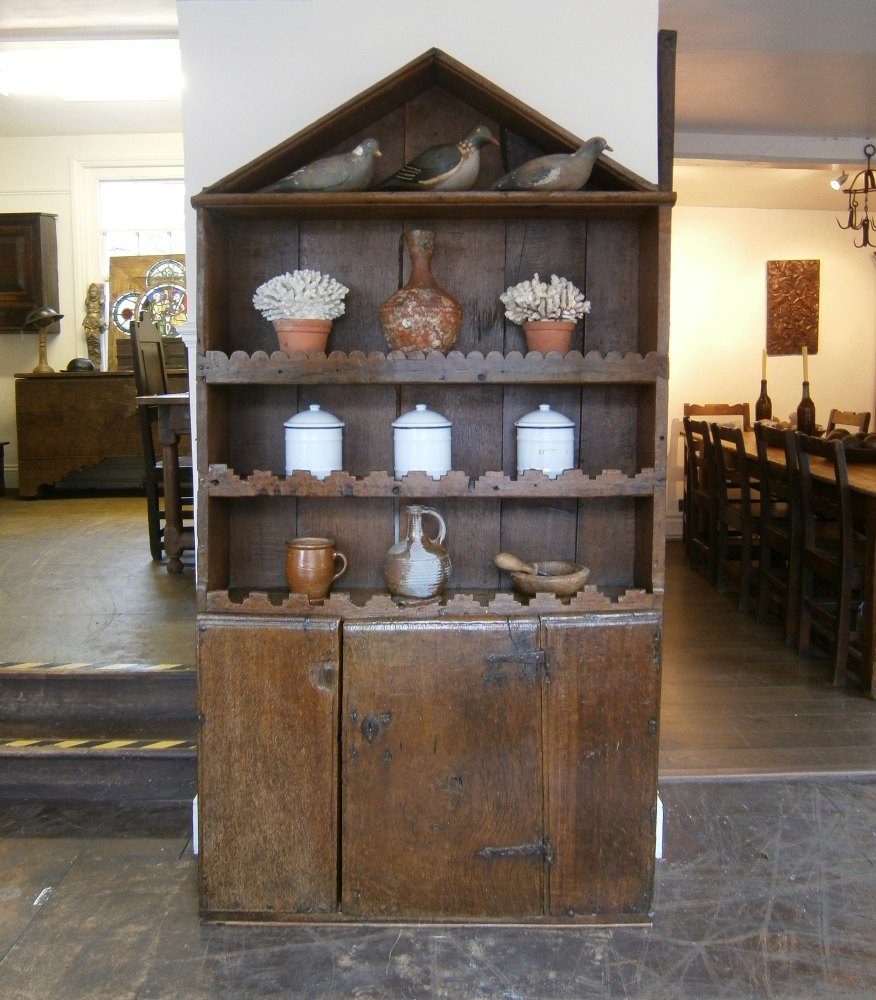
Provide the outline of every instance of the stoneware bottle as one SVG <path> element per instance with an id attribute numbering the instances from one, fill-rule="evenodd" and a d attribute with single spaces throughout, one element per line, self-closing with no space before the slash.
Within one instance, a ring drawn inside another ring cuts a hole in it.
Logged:
<path id="1" fill-rule="evenodd" d="M 432 508 L 419 505 L 411 505 L 406 508 L 407 523 L 405 536 L 387 551 L 384 562 L 384 576 L 389 593 L 403 602 L 428 599 L 437 596 L 443 591 L 451 572 L 451 561 L 442 544 L 446 534 L 445 522 L 440 514 Z M 436 538 L 430 538 L 423 530 L 423 518 L 427 514 L 438 522 L 439 530 Z"/>
<path id="2" fill-rule="evenodd" d="M 435 245 L 435 233 L 427 230 L 411 230 L 404 233 L 404 238 L 411 260 L 411 273 L 407 284 L 383 303 L 380 310 L 380 319 L 389 348 L 409 353 L 416 351 L 438 351 L 446 353 L 456 341 L 462 317 L 462 310 L 458 301 L 435 282 L 431 272 L 431 260 Z"/>

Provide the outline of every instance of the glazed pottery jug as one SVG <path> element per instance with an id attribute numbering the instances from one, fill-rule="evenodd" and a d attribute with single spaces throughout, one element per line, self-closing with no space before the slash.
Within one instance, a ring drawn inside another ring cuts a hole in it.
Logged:
<path id="1" fill-rule="evenodd" d="M 285 575 L 291 593 L 305 594 L 310 601 L 324 600 L 334 582 L 347 570 L 347 560 L 343 553 L 337 551 L 333 539 L 318 537 L 299 537 L 286 544 Z"/>
<path id="2" fill-rule="evenodd" d="M 446 534 L 445 522 L 440 514 L 432 508 L 419 505 L 411 505 L 406 508 L 407 523 L 405 536 L 388 550 L 384 563 L 384 576 L 388 590 L 395 597 L 405 600 L 423 600 L 439 595 L 444 589 L 451 572 L 451 561 L 442 544 Z M 422 519 L 427 515 L 438 521 L 439 531 L 434 539 L 424 533 Z"/>
<path id="3" fill-rule="evenodd" d="M 456 341 L 462 316 L 460 303 L 436 283 L 431 272 L 431 261 L 435 244 L 435 233 L 427 230 L 409 230 L 403 236 L 411 258 L 411 275 L 406 285 L 387 299 L 380 308 L 380 319 L 389 348 L 407 353 L 415 351 L 440 351 L 446 353 Z"/>

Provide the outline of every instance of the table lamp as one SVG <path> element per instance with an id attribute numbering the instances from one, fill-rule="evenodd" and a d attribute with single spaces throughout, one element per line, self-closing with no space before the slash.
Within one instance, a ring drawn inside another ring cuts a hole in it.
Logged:
<path id="1" fill-rule="evenodd" d="M 27 314 L 22 330 L 26 332 L 37 332 L 39 336 L 39 358 L 37 366 L 33 369 L 33 373 L 40 374 L 54 373 L 54 369 L 47 363 L 46 340 L 48 328 L 54 323 L 62 319 L 64 316 L 51 307 L 37 307 Z"/>

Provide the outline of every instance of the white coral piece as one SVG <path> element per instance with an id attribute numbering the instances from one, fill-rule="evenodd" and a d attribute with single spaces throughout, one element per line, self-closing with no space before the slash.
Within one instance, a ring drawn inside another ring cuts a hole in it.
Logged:
<path id="1" fill-rule="evenodd" d="M 512 322 L 519 324 L 530 321 L 548 320 L 567 320 L 576 321 L 584 315 L 590 312 L 591 304 L 574 284 L 565 278 L 551 275 L 550 285 L 540 280 L 538 272 L 531 279 L 510 287 L 499 297 L 506 310 L 505 315 Z"/>
<path id="2" fill-rule="evenodd" d="M 314 270 L 304 269 L 276 276 L 258 287 L 253 296 L 253 305 L 269 320 L 289 318 L 300 318 L 334 320 L 345 313 L 344 299 L 349 289 L 330 276 Z"/>

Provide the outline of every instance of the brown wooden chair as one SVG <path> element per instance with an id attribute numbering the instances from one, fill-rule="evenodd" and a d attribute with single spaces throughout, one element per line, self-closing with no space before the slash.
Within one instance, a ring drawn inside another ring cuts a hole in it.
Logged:
<path id="1" fill-rule="evenodd" d="M 760 543 L 760 514 L 759 503 L 752 499 L 757 478 L 745 451 L 742 428 L 713 423 L 710 426 L 715 457 L 717 510 L 717 563 L 716 584 L 719 592 L 726 593 L 728 578 L 733 578 L 739 586 L 739 610 L 747 611 L 751 600 Z"/>
<path id="2" fill-rule="evenodd" d="M 710 423 L 719 418 L 718 422 L 722 424 L 739 423 L 743 431 L 751 431 L 750 404 L 746 403 L 685 403 L 683 407 L 683 415 L 706 421 Z"/>
<path id="3" fill-rule="evenodd" d="M 772 603 L 777 603 L 783 617 L 786 645 L 795 648 L 798 641 L 800 606 L 802 532 L 801 528 L 799 471 L 793 432 L 757 423 L 754 429 L 757 452 L 758 477 L 760 482 L 760 544 L 758 603 L 757 621 L 766 621 Z M 781 451 L 781 460 L 770 462 L 768 448 Z"/>
<path id="4" fill-rule="evenodd" d="M 799 462 L 802 528 L 803 534 L 800 619 L 797 650 L 802 654 L 809 653 L 813 626 L 827 633 L 833 645 L 833 682 L 837 687 L 845 684 L 850 653 L 860 655 L 855 624 L 862 606 L 865 565 L 864 539 L 855 531 L 845 452 L 840 441 L 821 439 L 795 433 L 795 443 Z M 833 481 L 827 482 L 812 475 L 812 459 L 824 459 Z"/>
<path id="5" fill-rule="evenodd" d="M 838 427 L 842 427 L 857 432 L 866 433 L 869 427 L 871 416 L 870 412 L 864 411 L 860 412 L 831 409 L 825 429 L 826 434 Z"/>
<path id="6" fill-rule="evenodd" d="M 162 560 L 164 553 L 163 538 L 165 515 L 163 502 L 164 482 L 164 465 L 155 444 L 154 427 L 157 417 L 156 407 L 138 406 L 143 455 L 150 551 L 154 561 Z M 150 320 L 143 319 L 130 325 L 135 384 L 138 396 L 165 394 L 169 391 L 161 334 Z M 183 455 L 180 459 L 180 494 L 184 526 L 193 524 L 193 475 L 191 458 Z"/>
<path id="7" fill-rule="evenodd" d="M 689 563 L 693 569 L 704 568 L 710 583 L 715 584 L 717 565 L 717 511 L 716 478 L 714 451 L 708 423 L 687 417 L 683 419 L 685 439 L 684 514 L 684 540 Z"/>

